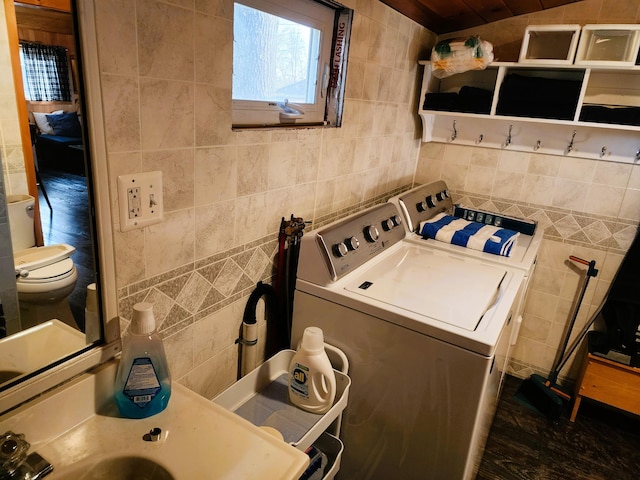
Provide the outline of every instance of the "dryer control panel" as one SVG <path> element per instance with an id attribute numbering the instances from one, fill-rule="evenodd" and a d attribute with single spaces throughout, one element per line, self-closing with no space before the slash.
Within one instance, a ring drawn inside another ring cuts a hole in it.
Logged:
<path id="1" fill-rule="evenodd" d="M 328 285 L 404 239 L 405 233 L 402 218 L 395 205 L 387 203 L 378 205 L 306 234 L 302 238 L 298 268 L 298 278 L 322 285 Z"/>
<path id="2" fill-rule="evenodd" d="M 445 182 L 441 181 L 438 181 L 407 191 L 400 195 L 391 199 L 390 202 L 396 204 L 404 217 L 407 221 L 406 230 L 413 232 L 418 230 L 420 223 L 433 217 L 439 213 L 451 213 L 453 209 L 453 205 L 450 193 Z"/>

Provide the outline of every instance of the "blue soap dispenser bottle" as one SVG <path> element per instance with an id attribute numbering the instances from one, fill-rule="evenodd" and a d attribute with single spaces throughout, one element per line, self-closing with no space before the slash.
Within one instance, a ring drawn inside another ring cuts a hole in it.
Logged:
<path id="1" fill-rule="evenodd" d="M 115 381 L 115 401 L 122 416 L 129 418 L 145 418 L 156 414 L 166 409 L 171 393 L 171 379 L 162 340 L 156 330 L 152 304 L 145 302 L 134 304 L 132 321 L 129 330 L 129 335 L 124 338 L 122 354 Z"/>

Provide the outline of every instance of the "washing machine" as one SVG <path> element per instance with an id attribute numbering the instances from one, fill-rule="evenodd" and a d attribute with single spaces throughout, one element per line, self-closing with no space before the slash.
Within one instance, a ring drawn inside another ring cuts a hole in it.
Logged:
<path id="1" fill-rule="evenodd" d="M 341 437 L 345 446 L 338 478 L 345 480 L 372 479 L 441 479 L 445 480 L 470 479 L 475 476 L 495 409 L 496 395 L 501 373 L 496 360 L 500 351 L 506 351 L 510 342 L 509 326 L 524 283 L 523 270 L 446 250 L 426 248 L 408 241 L 397 206 L 387 202 L 308 233 L 301 240 L 293 313 L 292 346 L 296 347 L 306 326 L 318 326 L 324 331 L 325 341 L 343 350 L 349 359 L 352 387 L 341 425 Z"/>

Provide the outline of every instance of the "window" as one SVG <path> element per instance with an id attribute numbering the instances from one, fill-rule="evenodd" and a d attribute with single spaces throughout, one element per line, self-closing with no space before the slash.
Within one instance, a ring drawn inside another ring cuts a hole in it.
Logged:
<path id="1" fill-rule="evenodd" d="M 344 70 L 346 66 L 346 32 L 350 31 L 352 11 L 331 1 L 297 0 L 241 0 L 234 3 L 234 38 L 232 95 L 233 103 L 232 121 L 235 127 L 325 124 L 339 126 L 340 122 L 344 82 L 335 80 L 344 78 Z M 338 25 L 343 35 L 337 35 Z"/>
<path id="2" fill-rule="evenodd" d="M 71 101 L 71 93 L 67 51 L 64 47 L 24 43 L 20 43 L 20 56 L 25 95 L 27 101 Z"/>

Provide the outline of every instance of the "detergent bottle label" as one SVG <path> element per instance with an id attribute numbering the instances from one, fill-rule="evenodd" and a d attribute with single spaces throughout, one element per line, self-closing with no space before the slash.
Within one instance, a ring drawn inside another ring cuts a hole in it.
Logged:
<path id="1" fill-rule="evenodd" d="M 137 407 L 144 408 L 160 392 L 161 388 L 154 366 L 150 358 L 145 357 L 136 358 L 133 362 L 123 390 L 124 395 L 130 399 Z"/>
<path id="2" fill-rule="evenodd" d="M 309 375 L 309 368 L 306 366 L 299 363 L 295 363 L 291 373 L 290 386 L 293 391 L 300 396 L 306 399 L 309 398 L 309 387 L 308 383 Z"/>

